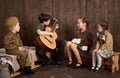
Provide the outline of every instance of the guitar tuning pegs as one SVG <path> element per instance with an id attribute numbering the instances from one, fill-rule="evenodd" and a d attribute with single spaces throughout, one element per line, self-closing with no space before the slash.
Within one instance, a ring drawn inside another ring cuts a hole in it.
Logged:
<path id="1" fill-rule="evenodd" d="M 58 21 L 57 18 L 53 18 L 53 20 Z"/>

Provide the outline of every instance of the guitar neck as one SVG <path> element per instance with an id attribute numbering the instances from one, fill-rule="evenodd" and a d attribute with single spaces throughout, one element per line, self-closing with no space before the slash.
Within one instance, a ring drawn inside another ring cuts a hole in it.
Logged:
<path id="1" fill-rule="evenodd" d="M 55 32 L 56 31 L 55 27 L 57 22 L 57 20 L 55 20 L 52 27 L 51 32 Z"/>

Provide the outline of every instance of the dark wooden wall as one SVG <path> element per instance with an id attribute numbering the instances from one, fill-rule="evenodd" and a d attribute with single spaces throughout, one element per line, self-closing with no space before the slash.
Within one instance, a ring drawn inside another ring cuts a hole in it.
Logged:
<path id="1" fill-rule="evenodd" d="M 101 20 L 106 20 L 109 22 L 110 26 L 110 31 L 112 32 L 114 39 L 114 50 L 116 51 L 120 51 L 120 42 L 119 44 L 120 38 L 120 0 L 0 0 L 0 47 L 3 47 L 3 38 L 6 33 L 7 33 L 7 29 L 5 28 L 4 23 L 5 19 L 9 16 L 16 16 L 20 18 L 21 32 L 20 30 L 21 37 L 24 43 L 24 45 L 33 45 L 33 41 L 34 29 L 38 22 L 38 15 L 42 12 L 48 13 L 53 17 L 54 17 L 58 18 L 60 25 L 60 29 L 57 31 L 60 39 L 65 39 L 69 40 L 74 37 L 74 35 L 76 28 L 76 19 L 82 17 L 88 17 L 90 23 L 89 25 L 90 29 L 94 34 L 96 31 L 96 23 L 97 23 Z"/>

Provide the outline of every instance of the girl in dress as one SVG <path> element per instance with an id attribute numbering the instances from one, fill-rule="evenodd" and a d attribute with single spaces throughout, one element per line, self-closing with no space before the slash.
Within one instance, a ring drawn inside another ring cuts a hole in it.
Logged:
<path id="1" fill-rule="evenodd" d="M 98 30 L 97 37 L 97 41 L 96 46 L 92 53 L 92 66 L 91 70 L 94 71 L 99 71 L 101 67 L 102 63 L 102 58 L 109 58 L 113 53 L 113 38 L 111 34 L 108 30 L 108 23 L 107 22 L 103 22 L 97 25 L 98 29 L 96 30 Z M 96 62 L 97 60 L 97 64 Z"/>
<path id="2" fill-rule="evenodd" d="M 92 46 L 92 34 L 89 32 L 88 27 L 88 20 L 86 18 L 82 18 L 77 20 L 77 24 L 78 30 L 76 38 L 71 41 L 69 41 L 66 43 L 66 47 L 68 48 L 66 48 L 69 60 L 68 65 L 66 66 L 71 67 L 73 63 L 72 56 L 72 51 L 75 56 L 77 60 L 77 62 L 75 66 L 73 67 L 75 68 L 79 68 L 82 64 L 81 56 L 82 57 L 83 57 L 88 54 L 90 49 Z"/>

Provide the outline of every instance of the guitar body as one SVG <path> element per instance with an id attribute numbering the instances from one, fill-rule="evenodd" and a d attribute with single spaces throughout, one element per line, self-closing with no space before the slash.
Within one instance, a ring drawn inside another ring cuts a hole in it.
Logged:
<path id="1" fill-rule="evenodd" d="M 41 48 L 42 48 L 46 51 L 48 51 L 52 50 L 56 48 L 56 44 L 57 34 L 55 32 L 53 37 L 51 36 L 45 36 L 41 35 L 37 38 L 37 42 Z M 45 31 L 51 31 L 51 28 L 50 27 L 46 27 Z"/>

